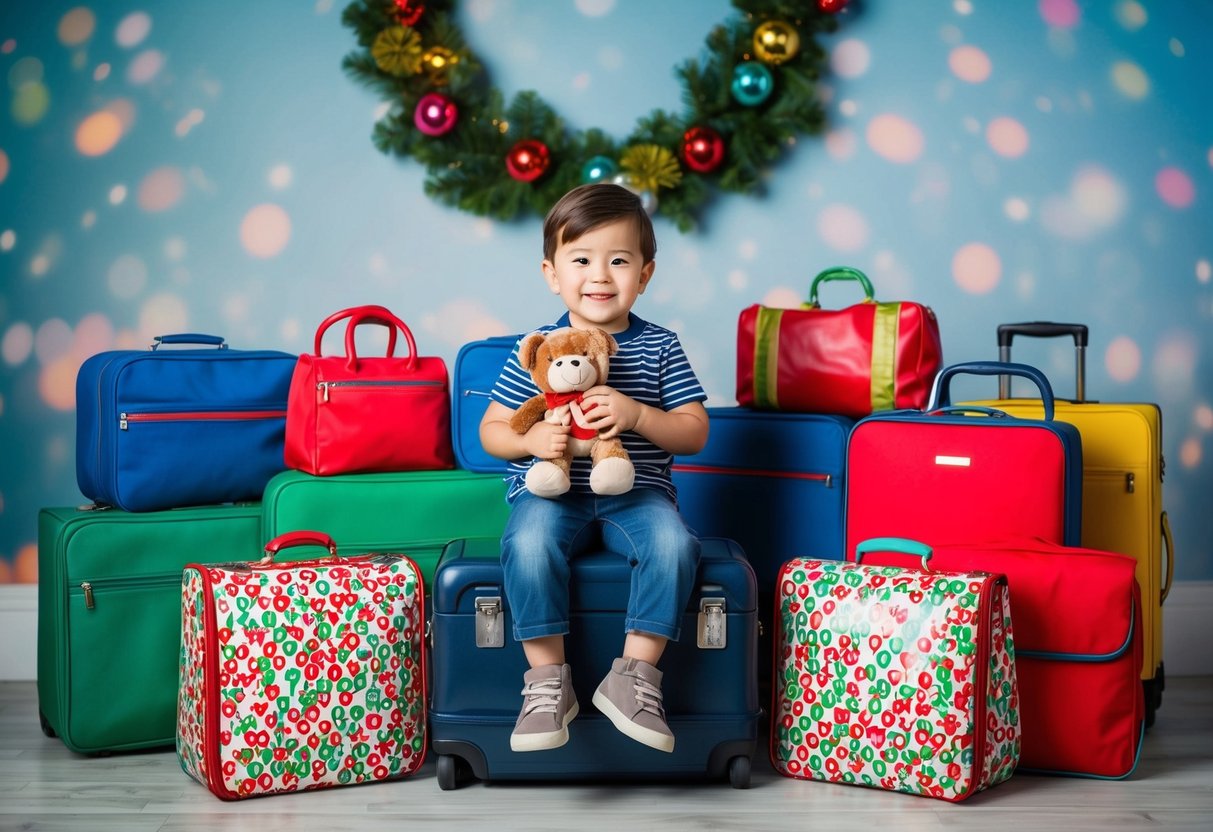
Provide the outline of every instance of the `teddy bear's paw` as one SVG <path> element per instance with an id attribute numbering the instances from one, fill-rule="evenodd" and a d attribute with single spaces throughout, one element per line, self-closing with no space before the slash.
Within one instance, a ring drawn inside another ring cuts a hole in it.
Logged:
<path id="1" fill-rule="evenodd" d="M 566 473 L 554 463 L 540 459 L 534 463 L 527 472 L 525 479 L 526 486 L 529 491 L 537 496 L 548 498 L 557 497 L 567 492 L 570 487 L 570 480 Z"/>
<path id="2" fill-rule="evenodd" d="M 590 487 L 593 492 L 600 495 L 614 495 L 626 493 L 633 487 L 635 473 L 633 464 L 630 460 L 618 457 L 608 457 L 595 464 L 591 471 L 590 480 Z"/>

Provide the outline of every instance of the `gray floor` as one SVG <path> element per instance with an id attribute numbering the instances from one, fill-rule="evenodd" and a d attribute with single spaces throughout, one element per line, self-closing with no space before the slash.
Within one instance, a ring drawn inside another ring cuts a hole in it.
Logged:
<path id="1" fill-rule="evenodd" d="M 776 775 L 765 761 L 765 747 L 755 760 L 752 789 L 740 791 L 723 784 L 579 785 L 471 784 L 447 793 L 437 788 L 432 761 L 410 780 L 224 804 L 183 774 L 172 751 L 89 758 L 72 755 L 59 741 L 45 738 L 38 728 L 35 685 L 30 682 L 0 682 L 0 830 L 87 830 L 123 832 L 202 830 L 410 832 L 417 829 L 542 830 L 812 830 L 818 832 L 852 829 L 1068 830 L 1213 829 L 1213 677 L 1170 679 L 1157 724 L 1147 735 L 1141 763 L 1131 780 L 1117 782 L 1021 776 L 959 805 L 865 789 L 790 780 Z"/>

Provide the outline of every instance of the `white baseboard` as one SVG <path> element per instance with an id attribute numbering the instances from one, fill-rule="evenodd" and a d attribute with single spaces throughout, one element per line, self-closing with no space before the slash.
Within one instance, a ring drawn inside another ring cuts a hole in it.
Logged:
<path id="1" fill-rule="evenodd" d="M 1164 607 L 1164 653 L 1167 676 L 1213 675 L 1213 651 L 1207 650 L 1208 634 L 1213 631 L 1213 580 L 1175 583 Z M 36 676 L 36 646 L 37 594 L 35 585 L 0 584 L 0 680 L 34 680 Z"/>

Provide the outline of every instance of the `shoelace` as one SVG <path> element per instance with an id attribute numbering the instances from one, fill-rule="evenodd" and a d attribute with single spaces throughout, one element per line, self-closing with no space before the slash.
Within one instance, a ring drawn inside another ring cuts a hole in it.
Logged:
<path id="1" fill-rule="evenodd" d="M 535 681 L 527 684 L 521 692 L 523 696 L 527 698 L 523 712 L 524 716 L 534 713 L 556 713 L 561 699 L 562 681 L 558 678 L 549 678 Z"/>
<path id="2" fill-rule="evenodd" d="M 635 691 L 635 697 L 642 711 L 647 711 L 665 720 L 662 691 L 656 686 L 641 677 L 635 677 L 634 687 Z"/>

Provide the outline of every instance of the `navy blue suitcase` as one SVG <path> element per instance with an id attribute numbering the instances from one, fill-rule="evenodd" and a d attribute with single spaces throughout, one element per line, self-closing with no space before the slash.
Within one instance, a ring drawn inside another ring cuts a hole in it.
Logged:
<path id="1" fill-rule="evenodd" d="M 520 337 L 519 335 L 493 337 L 470 342 L 462 346 L 456 358 L 452 388 L 452 442 L 458 468 L 481 473 L 504 473 L 507 462 L 487 454 L 479 440 L 479 424 L 491 400 L 491 392 L 509 355 Z"/>
<path id="2" fill-rule="evenodd" d="M 470 774 L 481 780 L 556 780 L 727 779 L 736 788 L 748 787 L 761 713 L 756 682 L 756 586 L 753 572 L 739 546 L 731 540 L 704 538 L 698 583 L 683 618 L 681 640 L 669 644 L 662 659 L 664 705 L 676 743 L 673 753 L 658 752 L 626 737 L 591 705 L 593 693 L 622 646 L 631 566 L 617 553 L 593 550 L 573 558 L 570 594 L 572 617 L 566 648 L 581 711 L 569 727 L 570 741 L 556 750 L 521 753 L 511 751 L 509 738 L 521 706 L 522 676 L 527 666 L 521 645 L 513 639 L 510 613 L 503 590 L 497 538 L 474 538 L 450 542 L 440 560 L 433 587 L 430 735 L 440 789 L 454 789 Z"/>
<path id="3" fill-rule="evenodd" d="M 221 336 L 194 334 L 158 336 L 149 350 L 108 351 L 87 358 L 77 374 L 77 479 L 80 490 L 91 501 L 134 512 L 260 499 L 267 480 L 284 469 L 285 420 L 288 391 L 297 356 L 275 351 L 230 350 Z M 166 344 L 205 345 L 202 349 L 157 349 Z"/>

